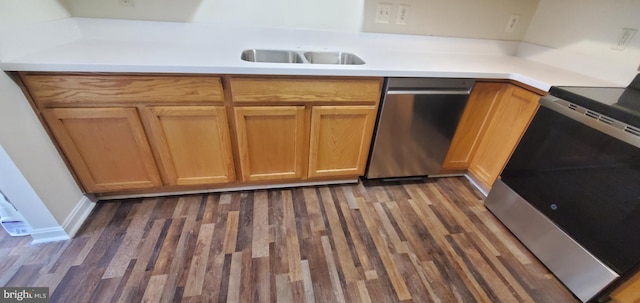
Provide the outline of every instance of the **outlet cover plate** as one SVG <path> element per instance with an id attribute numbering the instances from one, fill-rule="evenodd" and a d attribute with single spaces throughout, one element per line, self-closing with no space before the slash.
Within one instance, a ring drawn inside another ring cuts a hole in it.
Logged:
<path id="1" fill-rule="evenodd" d="M 135 8 L 133 0 L 118 0 L 120 4 L 120 6 L 130 8 Z"/>
<path id="2" fill-rule="evenodd" d="M 505 29 L 505 32 L 510 33 L 514 32 L 517 26 L 519 20 L 521 16 L 515 14 L 510 16 L 509 20 Z"/>
<path id="3" fill-rule="evenodd" d="M 392 7 L 392 5 L 387 3 L 378 3 L 376 7 L 375 22 L 378 23 L 389 23 Z"/>
<path id="4" fill-rule="evenodd" d="M 399 4 L 396 18 L 396 22 L 394 23 L 401 25 L 406 25 L 409 14 L 410 6 L 406 5 L 400 5 Z"/>

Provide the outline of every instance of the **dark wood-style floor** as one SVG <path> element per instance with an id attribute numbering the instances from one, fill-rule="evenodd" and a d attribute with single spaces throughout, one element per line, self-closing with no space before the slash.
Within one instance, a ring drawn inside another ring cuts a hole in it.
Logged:
<path id="1" fill-rule="evenodd" d="M 578 302 L 484 207 L 481 196 L 462 178 L 443 178 L 422 182 L 388 183 L 370 182 L 363 184 L 236 192 L 100 202 L 78 235 L 71 241 L 31 246 L 29 237 L 11 238 L 3 232 L 0 236 L 0 286 L 50 286 L 51 302 L 396 302 Z"/>

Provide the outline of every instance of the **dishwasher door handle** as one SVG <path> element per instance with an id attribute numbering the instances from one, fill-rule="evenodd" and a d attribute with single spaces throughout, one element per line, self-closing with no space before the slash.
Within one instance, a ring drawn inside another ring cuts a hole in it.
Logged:
<path id="1" fill-rule="evenodd" d="M 393 95 L 466 95 L 470 94 L 470 90 L 388 90 L 386 94 Z"/>

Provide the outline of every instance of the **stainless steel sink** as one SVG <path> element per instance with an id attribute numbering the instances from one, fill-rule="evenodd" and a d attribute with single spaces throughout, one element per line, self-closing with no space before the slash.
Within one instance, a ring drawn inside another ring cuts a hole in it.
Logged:
<path id="1" fill-rule="evenodd" d="M 359 57 L 351 53 L 343 52 L 305 52 L 304 56 L 310 63 L 315 64 L 331 64 L 354 65 L 358 65 L 365 64 L 365 61 Z"/>
<path id="2" fill-rule="evenodd" d="M 241 57 L 242 60 L 252 62 L 284 63 L 304 63 L 302 56 L 298 53 L 294 51 L 280 50 L 271 50 L 253 49 L 243 50 Z"/>
<path id="3" fill-rule="evenodd" d="M 356 55 L 348 52 L 323 52 L 305 51 L 276 50 L 254 49 L 243 50 L 240 58 L 245 61 L 254 62 L 281 63 L 300 63 L 323 64 L 352 65 L 358 65 L 365 64 L 365 61 Z"/>

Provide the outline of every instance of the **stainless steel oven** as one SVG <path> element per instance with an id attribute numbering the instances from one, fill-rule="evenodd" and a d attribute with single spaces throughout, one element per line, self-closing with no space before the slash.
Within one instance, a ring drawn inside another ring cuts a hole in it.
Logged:
<path id="1" fill-rule="evenodd" d="M 508 227 L 530 251 L 534 253 L 582 302 L 597 300 L 606 288 L 621 277 L 636 271 L 640 263 L 640 124 L 640 116 L 631 109 L 614 108 L 621 102 L 615 102 L 601 107 L 606 113 L 594 111 L 592 107 L 598 107 L 592 99 L 573 102 L 549 95 L 542 98 L 540 107 L 501 175 L 485 201 L 486 207 Z M 624 93 L 625 89 L 603 89 L 613 91 L 618 97 Z M 640 100 L 630 101 L 626 98 L 618 98 L 627 102 L 640 104 Z"/>

